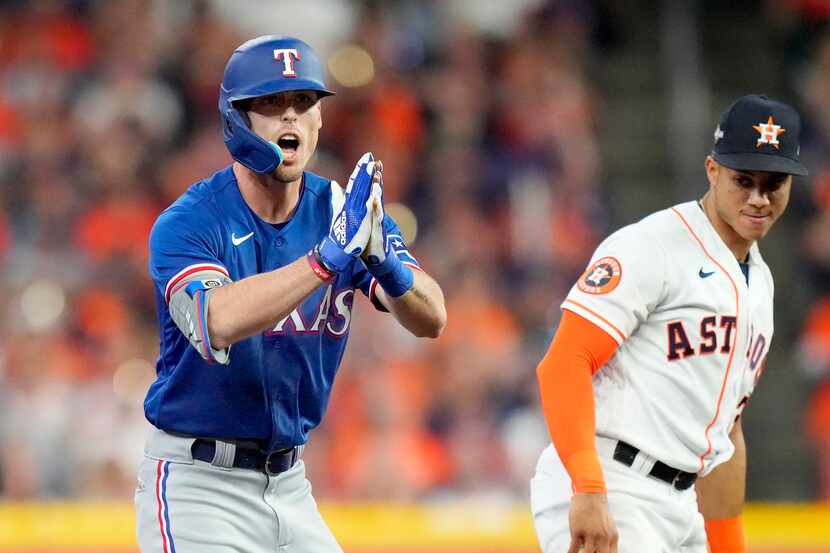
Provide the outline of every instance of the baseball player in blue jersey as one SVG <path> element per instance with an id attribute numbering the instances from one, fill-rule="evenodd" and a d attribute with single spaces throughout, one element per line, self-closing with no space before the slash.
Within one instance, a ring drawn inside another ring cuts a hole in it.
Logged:
<path id="1" fill-rule="evenodd" d="M 160 349 L 156 378 L 145 399 L 145 414 L 153 426 L 147 442 L 135 497 L 138 540 L 142 553 L 297 552 L 336 552 L 341 550 L 317 510 L 301 457 L 309 432 L 321 422 L 348 336 L 355 289 L 360 289 L 378 309 L 387 310 L 415 336 L 438 337 L 446 322 L 442 290 L 410 253 L 395 222 L 383 210 L 382 165 L 367 153 L 359 160 L 346 186 L 304 170 L 315 149 L 322 124 L 320 99 L 333 93 L 324 86 L 322 65 L 310 46 L 296 38 L 264 36 L 242 44 L 228 60 L 221 87 L 219 104 L 225 142 L 235 162 L 193 186 L 159 216 L 150 235 L 150 265 L 160 323 Z"/>

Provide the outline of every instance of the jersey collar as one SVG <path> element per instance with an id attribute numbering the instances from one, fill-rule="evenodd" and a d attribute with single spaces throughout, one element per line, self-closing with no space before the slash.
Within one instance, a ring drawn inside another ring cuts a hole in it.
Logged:
<path id="1" fill-rule="evenodd" d="M 718 233 L 696 200 L 676 205 L 675 209 L 691 224 L 696 233 L 697 231 L 705 249 L 720 262 L 725 264 L 736 278 L 743 280 L 743 274 L 737 259 Z M 755 242 L 750 246 L 748 263 L 750 267 L 761 264 L 763 262 L 757 242 Z"/>

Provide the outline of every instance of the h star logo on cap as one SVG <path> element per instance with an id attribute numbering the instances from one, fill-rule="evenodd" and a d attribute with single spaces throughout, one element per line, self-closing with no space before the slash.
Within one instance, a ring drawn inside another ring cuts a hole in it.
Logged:
<path id="1" fill-rule="evenodd" d="M 274 59 L 283 61 L 284 65 L 284 69 L 282 73 L 282 77 L 296 77 L 297 75 L 296 71 L 295 71 L 293 62 L 300 59 L 300 55 L 297 49 L 274 49 Z"/>
<path id="2" fill-rule="evenodd" d="M 768 119 L 767 123 L 760 123 L 752 127 L 761 134 L 756 143 L 756 148 L 761 146 L 763 144 L 770 144 L 779 150 L 779 145 L 778 136 L 787 131 L 780 126 L 774 123 L 773 117 L 771 114 Z"/>

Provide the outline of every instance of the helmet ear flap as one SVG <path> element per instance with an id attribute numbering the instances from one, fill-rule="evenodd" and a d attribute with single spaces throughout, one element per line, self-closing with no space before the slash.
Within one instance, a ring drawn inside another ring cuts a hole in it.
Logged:
<path id="1" fill-rule="evenodd" d="M 234 159 L 254 172 L 268 174 L 274 171 L 282 161 L 281 151 L 275 144 L 256 135 L 249 127 L 250 123 L 246 114 L 228 104 L 226 109 L 222 112 L 223 126 L 223 138 L 228 148 L 233 154 Z"/>

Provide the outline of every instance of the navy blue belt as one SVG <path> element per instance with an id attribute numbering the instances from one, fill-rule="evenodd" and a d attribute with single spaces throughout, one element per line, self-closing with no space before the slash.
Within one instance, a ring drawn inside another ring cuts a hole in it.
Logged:
<path id="1" fill-rule="evenodd" d="M 683 471 L 674 468 L 660 461 L 656 461 L 653 466 L 648 475 L 670 484 L 677 490 L 685 490 L 691 487 L 697 479 L 697 474 Z M 631 467 L 636 457 L 640 450 L 637 448 L 623 441 L 618 441 L 614 452 L 613 459 L 627 466 Z"/>
<path id="2" fill-rule="evenodd" d="M 300 447 L 295 447 L 277 450 L 267 453 L 253 448 L 244 448 L 237 446 L 232 467 L 256 470 L 272 476 L 285 472 L 294 466 L 299 459 Z M 194 441 L 191 450 L 194 459 L 212 463 L 214 459 L 216 450 L 216 441 L 199 438 Z"/>

